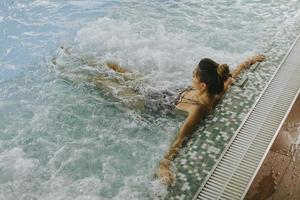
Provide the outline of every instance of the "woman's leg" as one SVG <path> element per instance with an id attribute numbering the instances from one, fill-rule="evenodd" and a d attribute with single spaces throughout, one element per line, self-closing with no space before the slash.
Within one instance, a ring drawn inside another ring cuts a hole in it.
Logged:
<path id="1" fill-rule="evenodd" d="M 121 73 L 126 73 L 130 72 L 129 70 L 123 67 L 122 67 L 119 65 L 113 62 L 109 62 L 111 61 L 107 62 L 106 61 L 106 66 L 115 71 Z"/>
<path id="2" fill-rule="evenodd" d="M 73 54 L 71 50 L 67 48 L 61 47 L 63 54 L 60 59 L 54 58 L 52 59 L 52 63 L 59 73 L 60 77 L 66 79 L 75 83 L 82 82 L 86 82 L 90 83 L 100 89 L 105 91 L 105 95 L 112 97 L 125 103 L 128 108 L 134 109 L 143 110 L 144 108 L 145 101 L 135 88 L 134 86 L 139 84 L 137 80 L 142 77 L 140 74 L 136 74 L 131 72 L 127 69 L 113 62 L 99 63 L 96 58 L 92 56 L 80 55 Z M 109 73 L 105 68 L 107 67 L 112 70 L 117 73 Z M 84 66 L 92 67 L 90 70 Z M 99 70 L 93 70 L 93 68 L 99 68 Z M 80 66 L 75 68 L 74 66 Z"/>

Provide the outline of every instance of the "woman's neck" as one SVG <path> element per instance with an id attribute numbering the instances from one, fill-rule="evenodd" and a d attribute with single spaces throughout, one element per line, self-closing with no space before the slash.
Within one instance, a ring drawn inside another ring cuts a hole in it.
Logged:
<path id="1" fill-rule="evenodd" d="M 212 96 L 208 94 L 207 90 L 196 89 L 197 93 L 196 94 L 197 99 L 203 103 L 207 105 L 210 105 L 213 99 L 213 97 Z"/>

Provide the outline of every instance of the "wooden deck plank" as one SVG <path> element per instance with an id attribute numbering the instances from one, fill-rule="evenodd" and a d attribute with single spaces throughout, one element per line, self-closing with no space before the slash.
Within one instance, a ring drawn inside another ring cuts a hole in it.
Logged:
<path id="1" fill-rule="evenodd" d="M 296 200 L 300 199 L 299 187 L 300 183 L 299 175 L 300 167 L 300 160 L 298 157 L 297 160 L 291 159 L 291 161 L 289 164 L 285 174 L 277 190 L 273 193 L 272 198 L 272 199 L 279 200 L 285 199 Z"/>
<path id="2" fill-rule="evenodd" d="M 300 96 L 298 96 L 284 124 L 270 150 L 262 166 L 258 172 L 245 198 L 248 200 L 257 200 L 261 199 L 268 200 L 300 200 L 300 147 L 298 139 L 300 136 Z"/>
<path id="3" fill-rule="evenodd" d="M 276 190 L 278 187 L 278 185 L 283 178 L 286 172 L 286 170 L 289 166 L 289 162 L 290 162 L 292 158 L 275 152 L 269 152 L 264 162 L 253 182 L 245 198 L 245 199 L 249 200 L 266 199 L 272 195 Z"/>

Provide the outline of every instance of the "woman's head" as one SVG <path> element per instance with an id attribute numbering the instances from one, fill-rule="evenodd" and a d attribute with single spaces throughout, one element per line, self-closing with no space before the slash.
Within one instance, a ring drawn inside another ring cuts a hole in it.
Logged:
<path id="1" fill-rule="evenodd" d="M 207 89 L 207 92 L 212 95 L 217 94 L 218 94 L 224 90 L 224 82 L 228 79 L 230 75 L 230 71 L 228 65 L 226 64 L 222 64 L 220 65 L 212 60 L 208 58 L 203 58 L 199 63 L 193 73 L 193 84 L 195 88 L 200 87 L 200 85 L 204 85 Z"/>

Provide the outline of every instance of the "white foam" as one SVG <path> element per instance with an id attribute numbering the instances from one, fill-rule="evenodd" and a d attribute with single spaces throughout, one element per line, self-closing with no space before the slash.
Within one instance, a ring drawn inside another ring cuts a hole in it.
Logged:
<path id="1" fill-rule="evenodd" d="M 80 196 L 75 199 L 76 200 L 104 200 L 104 199 L 97 196 L 93 196 L 87 195 L 89 196 Z"/>
<path id="2" fill-rule="evenodd" d="M 9 176 L 14 179 L 18 179 L 23 178 L 27 176 L 30 176 L 33 172 L 39 165 L 39 161 L 35 159 L 32 159 L 26 158 L 26 155 L 22 149 L 18 147 L 5 151 L 0 154 L 0 160 L 1 172 L 0 170 L 1 176 L 5 177 Z"/>
<path id="3" fill-rule="evenodd" d="M 35 0 L 35 2 L 34 0 L 32 4 L 36 6 L 40 6 L 49 5 L 52 3 L 48 0 Z"/>
<path id="4" fill-rule="evenodd" d="M 97 178 L 93 177 L 87 177 L 85 178 L 80 180 L 76 182 L 75 188 L 77 188 L 77 192 L 78 190 L 81 194 L 88 195 L 94 194 L 96 195 L 100 188 L 101 189 L 103 185 L 103 184 L 101 180 Z"/>
<path id="5" fill-rule="evenodd" d="M 143 27 L 140 27 L 138 23 L 132 23 L 125 21 L 112 19 L 105 17 L 106 18 L 101 18 L 82 29 L 78 32 L 76 40 L 79 42 L 80 48 L 85 50 L 92 49 L 96 50 L 97 52 L 101 54 L 104 60 L 113 60 L 120 63 L 121 65 L 135 68 L 149 72 L 155 70 L 170 71 L 173 67 L 174 61 L 181 60 L 181 67 L 187 61 L 186 56 L 188 54 L 183 47 L 187 46 L 189 36 L 185 33 L 179 34 L 175 34 L 167 31 L 163 25 L 159 24 L 147 30 L 143 30 Z M 150 32 L 144 35 L 142 32 Z"/>
<path id="6" fill-rule="evenodd" d="M 114 200 L 124 199 L 128 200 L 128 199 L 132 200 L 151 199 L 156 200 L 163 199 L 167 194 L 167 187 L 161 183 L 162 182 L 158 179 L 150 180 L 152 179 L 144 174 L 142 174 L 138 176 L 130 176 L 126 177 L 124 181 L 124 185 L 118 193 L 113 199 Z M 144 187 L 148 188 L 147 189 L 147 193 L 141 194 L 141 190 L 145 190 Z M 138 172 L 140 172 L 139 169 Z"/>
<path id="7" fill-rule="evenodd" d="M 158 179 L 154 179 L 156 180 L 151 181 L 150 187 L 149 188 L 151 192 L 152 190 L 152 195 L 151 195 L 153 199 L 157 200 L 162 199 L 167 195 L 168 191 L 166 185 L 162 184 L 162 182 Z"/>
<path id="8" fill-rule="evenodd" d="M 241 55 L 217 51 L 211 48 L 195 43 L 193 35 L 189 31 L 169 32 L 163 24 L 153 24 L 149 27 L 136 23 L 123 20 L 104 17 L 92 22 L 85 27 L 78 31 L 76 39 L 82 52 L 91 52 L 96 53 L 102 61 L 113 61 L 134 70 L 139 71 L 147 76 L 151 79 L 153 85 L 158 85 L 162 87 L 179 84 L 190 81 L 191 73 L 200 58 L 209 55 L 212 57 L 225 57 L 229 58 L 234 57 L 241 57 Z M 175 78 L 177 81 L 173 82 Z"/>
<path id="9" fill-rule="evenodd" d="M 109 200 L 160 199 L 166 195 L 167 189 L 157 180 L 151 181 L 154 170 L 163 154 L 176 133 L 176 122 L 145 120 L 135 112 L 125 117 L 111 108 L 106 109 L 106 100 L 97 100 L 99 95 L 76 92 L 81 88 L 58 82 L 45 82 L 44 74 L 38 73 L 33 74 L 26 71 L 25 74 L 30 80 L 25 82 L 20 76 L 20 82 L 4 85 L 1 98 L 5 100 L 24 97 L 20 94 L 28 94 L 38 98 L 19 101 L 23 107 L 35 113 L 32 119 L 25 119 L 22 112 L 11 112 L 13 119 L 27 126 L 21 129 L 13 125 L 5 127 L 5 136 L 18 130 L 21 134 L 9 141 L 0 141 L 0 199 L 18 199 L 34 197 L 47 200 L 71 200 L 75 199 L 90 200 Z M 62 2 L 45 0 L 35 0 L 32 4 L 24 3 L 18 4 L 16 9 L 11 8 L 12 14 L 5 19 L 28 26 L 40 25 L 34 18 L 45 12 L 46 18 L 35 18 L 47 28 L 31 32 L 21 33 L 27 40 L 40 41 L 44 50 L 48 52 L 48 42 L 60 40 L 65 30 L 69 36 L 81 26 L 75 39 L 77 44 L 70 44 L 75 53 L 79 48 L 79 53 L 75 59 L 80 60 L 82 55 L 91 54 L 103 62 L 110 60 L 145 74 L 149 81 L 149 85 L 169 88 L 173 85 L 181 85 L 190 83 L 192 69 L 202 57 L 210 57 L 218 62 L 227 63 L 234 66 L 258 49 L 273 48 L 267 54 L 278 56 L 282 55 L 296 31 L 299 20 L 299 11 L 295 11 L 296 3 L 283 3 L 279 1 L 270 3 L 262 2 L 264 6 L 257 6 L 258 2 L 239 2 L 227 7 L 223 2 L 213 3 L 186 0 L 178 2 L 169 2 L 157 4 L 158 1 L 133 1 L 121 1 L 113 9 L 101 7 L 101 2 L 95 0 Z M 99 160 L 99 171 L 89 173 L 78 178 L 81 171 L 80 162 L 89 163 L 84 158 L 85 154 Z M 93 117 L 89 117 L 89 108 L 82 114 L 75 109 L 82 105 L 86 107 L 95 107 Z M 23 150 L 23 146 L 34 155 L 40 156 L 41 165 L 37 159 L 29 158 Z M 12 60 L 10 65 L 1 63 L 0 66 L 9 69 L 19 68 Z M 98 10 L 109 13 L 106 17 L 95 20 L 98 15 Z M 45 41 L 39 37 L 47 31 L 53 31 Z M 38 152 L 32 147 L 45 147 L 46 154 Z M 18 41 L 21 35 L 8 35 L 7 38 Z M 283 42 L 277 46 L 269 45 L 270 41 Z M 8 56 L 15 51 L 6 46 Z M 25 144 L 27 137 L 32 137 L 33 142 Z M 66 29 L 52 30 L 62 26 L 71 27 Z M 21 145 L 11 149 L 3 150 L 12 145 Z M 62 65 L 74 65 L 67 60 Z M 66 120 L 74 120 L 74 127 Z M 77 17 L 76 21 L 69 21 L 73 16 Z M 80 139 L 74 138 L 83 132 Z M 73 119 L 63 119 L 72 115 Z M 46 25 L 54 26 L 50 30 Z M 6 92 L 8 86 L 12 90 Z M 248 16 L 253 16 L 250 22 Z M 0 15 L 0 22 L 4 20 Z M 77 132 L 76 128 L 83 128 Z M 234 28 L 235 25 L 242 28 Z M 39 95 L 35 96 L 37 90 Z"/>

